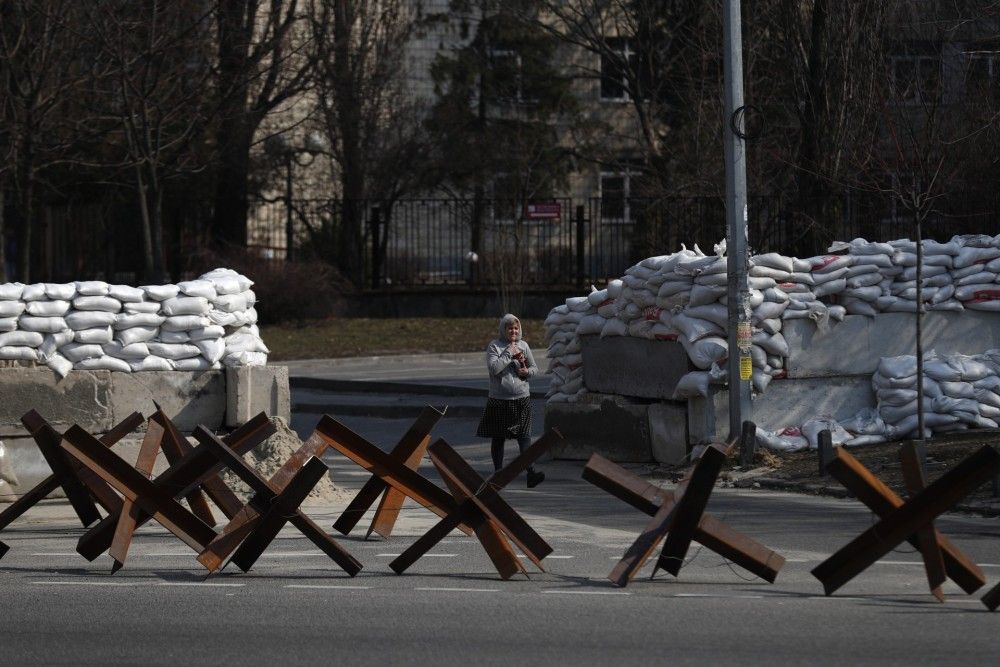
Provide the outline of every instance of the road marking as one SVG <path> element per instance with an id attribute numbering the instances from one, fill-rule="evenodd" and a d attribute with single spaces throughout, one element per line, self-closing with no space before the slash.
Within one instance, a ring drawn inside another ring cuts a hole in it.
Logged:
<path id="1" fill-rule="evenodd" d="M 672 597 L 681 598 L 713 598 L 736 599 L 763 599 L 764 596 L 760 595 L 734 595 L 718 594 L 696 593 L 677 593 Z"/>
<path id="2" fill-rule="evenodd" d="M 50 585 L 57 586 L 61 585 L 70 586 L 98 586 L 119 587 L 136 586 L 143 585 L 144 582 L 115 582 L 93 581 L 34 581 L 30 583 L 41 585 Z"/>
<path id="3" fill-rule="evenodd" d="M 243 587 L 247 584 L 241 583 L 227 583 L 205 582 L 160 582 L 155 585 L 162 586 L 175 586 L 198 587 Z"/>
<path id="4" fill-rule="evenodd" d="M 591 591 L 569 590 L 563 590 L 549 589 L 547 590 L 543 590 L 542 593 L 551 594 L 565 594 L 588 595 L 616 595 L 629 596 L 630 592 L 620 591 Z"/>
<path id="5" fill-rule="evenodd" d="M 456 592 L 499 592 L 499 589 L 488 589 L 466 588 L 433 587 L 418 587 L 413 590 L 420 591 Z"/>
<path id="6" fill-rule="evenodd" d="M 432 553 L 428 554 L 424 554 L 423 557 L 456 557 L 458 554 L 437 554 Z M 376 554 L 376 557 L 397 557 L 401 555 L 397 553 L 384 553 L 380 554 Z"/>
<path id="7" fill-rule="evenodd" d="M 322 589 L 345 590 L 367 590 L 371 587 L 360 585 L 314 585 L 292 584 L 284 586 L 284 588 L 293 589 Z"/>
<path id="8" fill-rule="evenodd" d="M 549 559 L 570 559 L 575 557 L 570 555 L 549 555 L 544 558 Z M 517 557 L 520 558 L 527 558 L 527 556 L 523 554 L 518 554 Z"/>
<path id="9" fill-rule="evenodd" d="M 839 596 L 809 596 L 805 599 L 814 600 L 828 600 L 851 601 L 864 601 L 867 599 L 861 597 Z"/>
<path id="10" fill-rule="evenodd" d="M 77 557 L 80 555 L 75 552 L 37 552 L 30 555 L 36 557 Z"/>

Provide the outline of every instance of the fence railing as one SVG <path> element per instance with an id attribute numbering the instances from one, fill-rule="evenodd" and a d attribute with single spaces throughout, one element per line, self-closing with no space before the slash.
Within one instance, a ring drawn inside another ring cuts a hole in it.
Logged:
<path id="1" fill-rule="evenodd" d="M 514 284 L 529 288 L 583 286 L 620 276 L 629 266 L 647 256 L 669 253 L 696 244 L 707 253 L 726 236 L 725 205 L 721 197 L 696 196 L 663 198 L 593 198 L 581 201 L 565 198 L 531 202 L 490 199 L 418 199 L 353 202 L 362 217 L 365 253 L 363 286 L 385 289 L 424 286 L 466 286 L 483 287 Z M 780 196 L 752 196 L 748 202 L 748 233 L 754 252 L 776 252 L 803 257 L 824 253 L 831 242 L 859 237 L 882 241 L 914 235 L 914 217 L 897 199 L 872 193 L 851 193 L 803 201 Z M 295 200 L 290 210 L 282 201 L 258 207 L 250 228 L 250 244 L 262 254 L 280 261 L 310 257 L 332 257 L 344 202 L 337 200 Z M 938 199 L 923 223 L 923 236 L 945 240 L 956 234 L 980 233 L 994 235 L 1000 232 L 1000 196 L 962 193 Z"/>

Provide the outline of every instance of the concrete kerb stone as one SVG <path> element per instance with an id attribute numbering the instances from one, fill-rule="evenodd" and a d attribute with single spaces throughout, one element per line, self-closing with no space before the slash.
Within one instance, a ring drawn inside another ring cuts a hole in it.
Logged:
<path id="1" fill-rule="evenodd" d="M 225 372 L 225 426 L 235 427 L 247 422 L 256 414 L 263 411 L 272 417 L 282 417 L 286 422 L 290 420 L 291 412 L 291 405 L 289 383 L 289 369 L 285 366 L 227 368 Z"/>

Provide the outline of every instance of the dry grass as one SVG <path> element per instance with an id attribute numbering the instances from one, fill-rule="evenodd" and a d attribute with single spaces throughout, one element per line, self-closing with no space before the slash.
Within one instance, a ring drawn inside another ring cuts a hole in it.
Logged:
<path id="1" fill-rule="evenodd" d="M 269 360 L 276 361 L 296 359 L 327 358 L 397 354 L 468 352 L 484 350 L 487 343 L 497 335 L 498 320 L 493 318 L 394 318 L 380 319 L 358 318 L 335 318 L 311 323 L 261 326 L 261 335 L 271 351 Z M 544 331 L 541 320 L 522 320 L 526 340 L 536 349 L 544 346 Z"/>

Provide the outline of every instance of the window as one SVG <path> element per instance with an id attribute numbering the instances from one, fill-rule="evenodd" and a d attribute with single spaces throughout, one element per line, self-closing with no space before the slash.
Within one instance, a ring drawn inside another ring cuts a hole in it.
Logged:
<path id="1" fill-rule="evenodd" d="M 965 93 L 967 97 L 983 96 L 996 97 L 1000 94 L 1000 52 L 994 51 L 970 51 L 965 53 L 966 60 L 965 65 Z"/>
<path id="2" fill-rule="evenodd" d="M 909 106 L 921 104 L 929 104 L 938 101 L 941 91 L 941 61 L 938 55 L 925 55 L 903 54 L 894 56 L 891 60 L 893 86 L 899 104 Z"/>
<path id="3" fill-rule="evenodd" d="M 627 171 L 601 172 L 600 177 L 601 214 L 603 222 L 629 222 L 630 218 L 629 204 L 631 184 L 631 172 Z"/>
<path id="4" fill-rule="evenodd" d="M 525 70 L 525 64 L 520 54 L 513 50 L 505 49 L 493 49 L 490 54 L 491 64 L 491 80 L 494 99 L 498 101 L 514 104 L 529 104 L 537 102 L 538 96 L 532 88 L 534 82 Z"/>
<path id="5" fill-rule="evenodd" d="M 630 100 L 629 89 L 629 73 L 637 72 L 638 58 L 631 40 L 619 37 L 606 39 L 606 44 L 608 51 L 601 54 L 601 88 L 600 95 L 602 100 L 617 101 L 626 101 Z"/>

